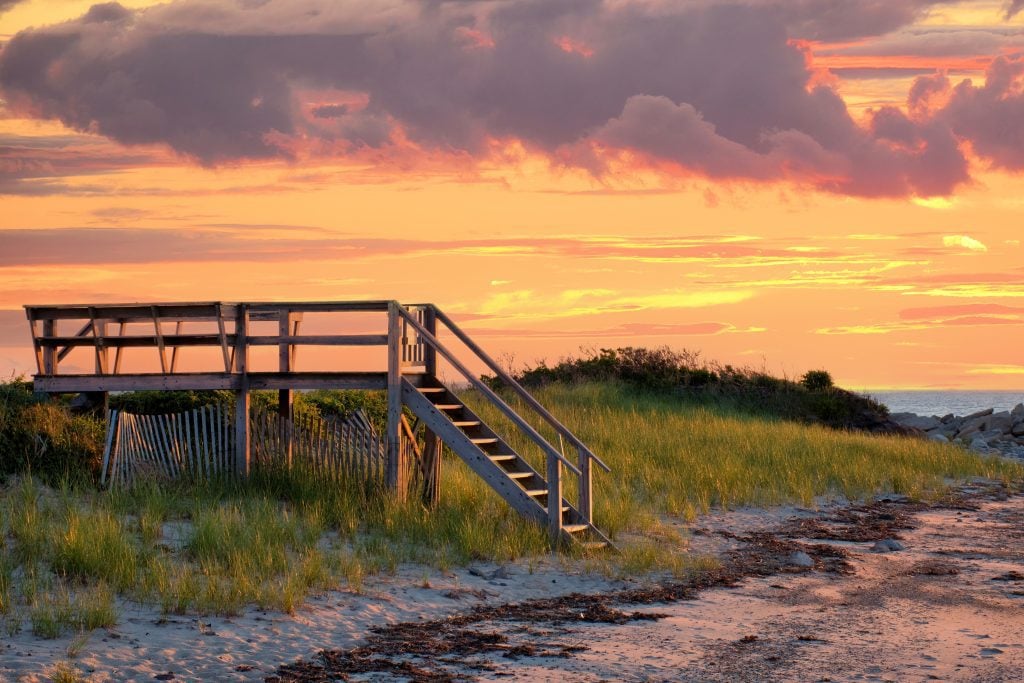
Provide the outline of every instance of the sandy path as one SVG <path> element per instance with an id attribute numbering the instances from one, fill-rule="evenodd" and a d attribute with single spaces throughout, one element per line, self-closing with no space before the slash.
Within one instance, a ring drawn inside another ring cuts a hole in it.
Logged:
<path id="1" fill-rule="evenodd" d="M 657 622 L 575 626 L 559 637 L 588 648 L 566 661 L 491 658 L 494 669 L 487 676 L 513 680 L 754 681 L 1024 681 L 1024 497 L 1005 501 L 984 503 L 979 510 L 932 510 L 915 515 L 919 527 L 901 534 L 906 551 L 870 553 L 871 543 L 836 543 L 849 551 L 853 574 L 809 573 L 748 579 L 739 588 L 707 590 L 696 600 L 644 608 L 668 615 Z"/>
<path id="2" fill-rule="evenodd" d="M 929 680 L 1020 681 L 1024 670 L 1024 497 L 985 501 L 974 509 L 929 509 L 912 513 L 915 529 L 896 531 L 906 550 L 887 553 L 870 552 L 873 543 L 786 538 L 784 519 L 796 515 L 813 522 L 834 513 L 785 510 L 718 514 L 700 521 L 707 533 L 694 538 L 695 547 L 722 552 L 750 549 L 749 532 L 774 530 L 758 539 L 805 546 L 819 561 L 815 571 L 785 567 L 783 573 L 744 579 L 737 587 L 706 590 L 693 600 L 654 604 L 612 603 L 611 616 L 596 612 L 596 620 L 619 621 L 623 612 L 659 613 L 662 619 L 608 623 L 547 622 L 507 615 L 464 623 L 455 633 L 481 642 L 446 654 L 428 652 L 448 636 L 426 642 L 427 657 L 386 653 L 383 659 L 426 675 L 443 678 L 581 681 L 794 681 Z M 429 630 L 473 609 L 568 594 L 619 595 L 637 585 L 591 576 L 565 576 L 557 564 L 543 562 L 536 566 L 480 567 L 441 575 L 414 568 L 368 581 L 365 593 L 333 592 L 317 597 L 295 616 L 255 612 L 236 619 L 163 617 L 149 607 L 125 605 L 118 628 L 93 632 L 71 664 L 89 681 L 262 681 L 276 674 L 280 665 L 301 660 L 316 664 L 322 648 L 358 653 L 373 625 L 397 624 L 414 641 L 423 622 Z M 55 663 L 67 660 L 73 637 L 44 642 L 24 632 L 0 641 L 0 681 L 46 681 Z M 846 573 L 824 572 L 815 545 L 826 543 L 846 553 Z M 401 680 L 378 672 L 352 675 L 352 680 Z M 584 596 L 577 604 L 597 602 Z"/>

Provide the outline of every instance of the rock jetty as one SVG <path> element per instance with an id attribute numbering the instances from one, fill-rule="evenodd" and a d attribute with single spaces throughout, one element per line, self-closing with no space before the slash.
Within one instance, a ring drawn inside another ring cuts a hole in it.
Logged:
<path id="1" fill-rule="evenodd" d="M 939 442 L 958 443 L 978 453 L 998 453 L 1024 459 L 1024 403 L 1019 403 L 1010 411 L 996 412 L 991 408 L 963 416 L 948 415 L 942 416 L 923 416 L 912 413 L 894 413 L 889 416 L 891 420 L 904 427 L 920 431 L 928 438 Z"/>

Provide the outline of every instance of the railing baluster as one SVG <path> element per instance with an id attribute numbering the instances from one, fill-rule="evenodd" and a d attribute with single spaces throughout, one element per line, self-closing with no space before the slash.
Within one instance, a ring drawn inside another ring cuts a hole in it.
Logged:
<path id="1" fill-rule="evenodd" d="M 579 468 L 580 469 L 578 495 L 578 510 L 587 524 L 593 524 L 592 474 L 591 459 L 584 449 L 577 449 Z"/>
<path id="2" fill-rule="evenodd" d="M 547 500 L 549 531 L 551 537 L 555 543 L 561 538 L 562 524 L 562 498 L 561 461 L 549 454 L 547 458 L 547 483 L 548 487 Z"/>

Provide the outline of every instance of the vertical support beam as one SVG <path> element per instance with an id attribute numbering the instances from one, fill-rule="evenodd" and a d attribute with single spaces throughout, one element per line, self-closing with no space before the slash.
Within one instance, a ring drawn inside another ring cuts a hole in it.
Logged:
<path id="1" fill-rule="evenodd" d="M 43 374 L 50 376 L 57 374 L 58 366 L 57 351 L 56 346 L 51 344 L 43 347 Z M 43 320 L 43 337 L 52 337 L 56 336 L 57 330 L 57 321 L 51 319 Z"/>
<path id="2" fill-rule="evenodd" d="M 172 348 L 170 371 L 173 375 L 176 371 L 179 354 L 179 347 L 175 345 Z M 183 329 L 184 321 L 180 320 L 176 322 L 175 331 L 175 335 L 182 335 Z"/>
<path id="3" fill-rule="evenodd" d="M 592 469 L 591 459 L 587 453 L 581 449 L 577 448 L 578 454 L 578 466 L 580 470 L 579 483 L 579 490 L 578 509 L 583 517 L 585 522 L 589 524 L 593 523 Z"/>
<path id="4" fill-rule="evenodd" d="M 232 372 L 233 360 L 228 345 L 226 334 L 224 317 L 222 304 L 218 304 L 217 309 L 217 316 L 218 330 L 223 356 L 225 372 Z"/>
<path id="5" fill-rule="evenodd" d="M 249 312 L 247 304 L 240 304 L 237 308 L 235 331 L 234 372 L 240 375 L 240 388 L 236 393 L 235 416 L 235 473 L 242 477 L 249 477 L 251 461 L 250 426 L 250 400 L 249 383 L 247 374 L 248 356 Z"/>
<path id="6" fill-rule="evenodd" d="M 424 437 L 425 443 L 423 450 L 424 488 L 423 501 L 426 506 L 431 508 L 436 506 L 440 501 L 441 490 L 440 486 L 442 443 L 440 438 L 429 429 L 425 429 Z"/>
<path id="7" fill-rule="evenodd" d="M 159 359 L 161 366 L 161 370 L 163 374 L 168 374 L 169 368 L 163 336 L 162 325 L 158 310 L 156 306 L 151 306 L 155 334 L 157 343 Z"/>
<path id="8" fill-rule="evenodd" d="M 388 306 L 387 385 L 386 466 L 386 483 L 388 487 L 398 499 L 403 500 L 407 493 L 407 466 L 404 449 L 401 448 L 401 422 L 402 410 L 401 387 L 401 325 L 397 302 L 390 302 Z"/>
<path id="9" fill-rule="evenodd" d="M 562 520 L 562 497 L 561 460 L 549 454 L 547 458 L 547 482 L 548 488 L 547 499 L 549 532 L 553 546 L 557 546 L 561 542 Z"/>
<path id="10" fill-rule="evenodd" d="M 278 393 L 279 431 L 279 442 L 282 446 L 283 456 L 289 468 L 292 464 L 293 454 L 293 447 L 287 425 L 293 418 L 293 411 L 294 393 L 292 389 L 281 389 Z M 279 371 L 284 373 L 293 371 L 293 344 L 281 343 L 279 347 Z M 293 327 L 293 314 L 284 310 L 279 313 L 279 335 L 284 338 L 291 334 Z"/>
<path id="11" fill-rule="evenodd" d="M 119 374 L 121 369 L 123 347 L 118 346 L 115 351 L 115 359 L 114 363 L 113 374 Z M 123 321 L 119 321 L 119 327 L 118 336 L 123 337 L 126 331 L 127 323 Z"/>
<path id="12" fill-rule="evenodd" d="M 97 375 L 109 375 L 109 351 L 105 344 L 105 338 L 107 334 L 108 324 L 106 320 L 97 320 L 94 311 L 90 308 L 91 324 L 95 346 L 95 370 Z M 109 392 L 90 392 L 86 394 L 95 412 L 106 417 L 109 412 Z"/>
<path id="13" fill-rule="evenodd" d="M 43 355 L 42 348 L 39 342 L 39 330 L 37 322 L 31 309 L 26 309 L 26 313 L 29 321 L 38 374 L 43 374 Z"/>
<path id="14" fill-rule="evenodd" d="M 94 309 L 90 307 L 91 326 L 95 347 L 95 372 L 99 375 L 104 375 L 109 373 L 109 355 L 108 350 L 105 345 L 105 338 L 107 334 L 107 323 L 105 320 L 101 321 L 96 319 Z"/>
<path id="15" fill-rule="evenodd" d="M 423 360 L 427 377 L 436 377 L 437 371 L 437 350 L 423 340 L 422 345 L 424 356 Z M 436 338 L 437 336 L 437 321 L 434 306 L 431 304 L 425 306 L 423 312 L 423 324 L 427 331 Z"/>

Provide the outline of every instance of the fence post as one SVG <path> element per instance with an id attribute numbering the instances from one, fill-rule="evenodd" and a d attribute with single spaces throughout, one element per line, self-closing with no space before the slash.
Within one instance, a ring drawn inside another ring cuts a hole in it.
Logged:
<path id="1" fill-rule="evenodd" d="M 562 527 L 562 496 L 561 461 L 548 453 L 547 458 L 547 480 L 548 488 L 547 499 L 549 530 L 552 543 L 555 547 L 560 543 Z"/>
<path id="2" fill-rule="evenodd" d="M 51 344 L 43 347 L 43 374 L 50 376 L 57 374 L 58 360 L 57 348 Z M 57 330 L 57 321 L 52 319 L 47 319 L 43 321 L 43 337 L 52 337 L 56 336 Z"/>
<path id="3" fill-rule="evenodd" d="M 280 389 L 278 398 L 279 423 L 279 442 L 283 448 L 283 456 L 287 467 L 291 468 L 293 457 L 293 447 L 288 428 L 288 424 L 293 418 L 293 405 L 294 395 L 292 389 Z M 279 348 L 279 369 L 281 373 L 288 373 L 294 370 L 291 361 L 293 345 L 289 343 L 280 343 Z M 290 336 L 292 331 L 293 316 L 290 311 L 281 311 L 279 321 L 279 335 L 283 337 Z"/>
<path id="4" fill-rule="evenodd" d="M 235 329 L 236 337 L 234 358 L 235 362 L 234 372 L 238 375 L 239 387 L 236 393 L 235 412 L 235 470 L 237 475 L 244 477 L 249 476 L 251 463 L 250 424 L 250 396 L 247 372 L 248 356 L 249 311 L 246 303 L 237 306 Z"/>
<path id="5" fill-rule="evenodd" d="M 578 457 L 578 466 L 580 470 L 579 483 L 579 490 L 578 509 L 587 524 L 592 524 L 593 514 L 592 479 L 592 474 L 591 459 L 588 454 L 581 449 L 577 447 Z"/>
<path id="6" fill-rule="evenodd" d="M 387 400 L 388 404 L 386 434 L 386 485 L 398 499 L 404 499 L 407 494 L 407 465 L 404 451 L 401 447 L 401 415 L 402 417 L 400 340 L 401 328 L 397 302 L 393 301 L 388 303 L 388 343 Z"/>

